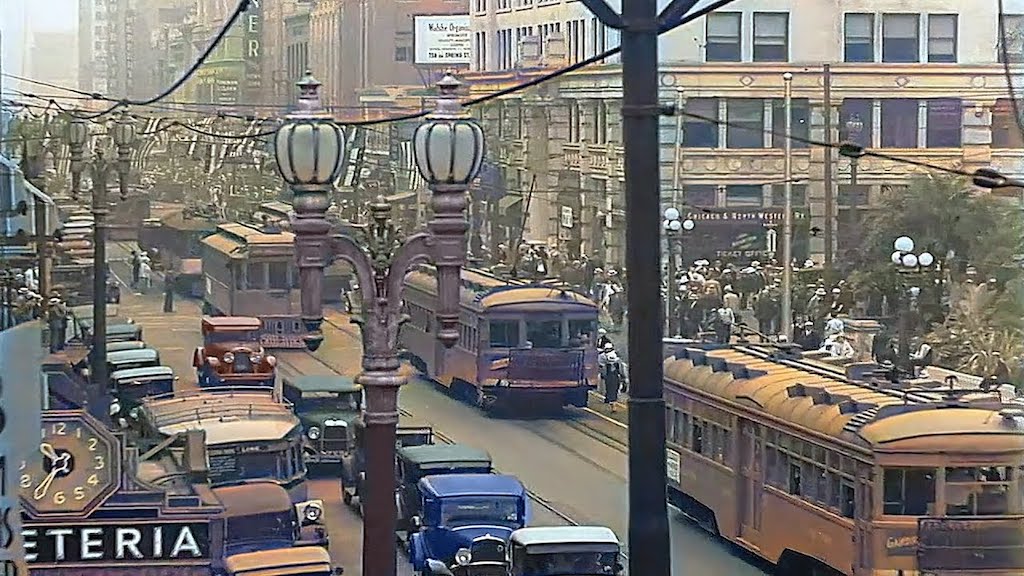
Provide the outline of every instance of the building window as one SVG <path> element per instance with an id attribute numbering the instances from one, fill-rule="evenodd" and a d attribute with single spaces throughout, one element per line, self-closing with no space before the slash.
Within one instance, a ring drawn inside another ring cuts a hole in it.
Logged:
<path id="1" fill-rule="evenodd" d="M 789 58 L 788 32 L 789 18 L 788 13 L 754 13 L 754 19 L 753 60 L 757 62 L 786 62 Z"/>
<path id="2" fill-rule="evenodd" d="M 961 146 L 962 136 L 962 102 L 958 99 L 931 99 L 926 102 L 927 109 L 926 134 L 926 145 L 930 148 L 957 148 Z"/>
<path id="3" fill-rule="evenodd" d="M 792 205 L 795 207 L 803 207 L 807 205 L 807 184 L 792 184 Z M 785 184 L 772 184 L 772 205 L 776 207 L 781 207 L 785 205 Z"/>
<path id="4" fill-rule="evenodd" d="M 705 148 L 716 148 L 719 144 L 719 132 L 717 123 L 719 115 L 719 101 L 715 98 L 691 98 L 686 100 L 684 108 L 686 113 L 710 119 L 712 121 L 704 121 L 688 116 L 683 116 L 683 124 L 682 145 L 686 147 Z"/>
<path id="5" fill-rule="evenodd" d="M 764 108 L 763 101 L 759 99 L 728 99 L 727 104 L 727 119 L 730 124 L 727 128 L 727 135 L 726 148 L 764 148 Z"/>
<path id="6" fill-rule="evenodd" d="M 1008 148 L 1017 149 L 1024 148 L 1024 136 L 1017 122 L 1013 102 L 1009 99 L 997 99 L 993 108 L 991 125 L 992 135 L 992 147 L 997 148 Z M 1017 107 L 1024 106 L 1023 103 Z"/>
<path id="7" fill-rule="evenodd" d="M 395 61 L 400 62 L 410 62 L 412 55 L 412 51 L 411 47 L 407 46 L 395 46 Z"/>
<path id="8" fill-rule="evenodd" d="M 918 134 L 918 101 L 913 99 L 883 99 L 881 103 L 881 147 L 886 148 L 917 148 Z"/>
<path id="9" fill-rule="evenodd" d="M 1024 15 L 1018 14 L 1003 14 L 996 33 L 999 40 L 997 51 L 997 58 L 999 62 L 1019 63 L 1024 61 Z"/>
<path id="10" fill-rule="evenodd" d="M 690 206 L 710 207 L 714 207 L 717 203 L 716 199 L 718 186 L 716 185 L 686 185 L 682 191 L 682 196 L 685 203 Z"/>
<path id="11" fill-rule="evenodd" d="M 706 35 L 705 58 L 706 62 L 738 62 L 742 60 L 741 32 L 742 13 L 734 12 L 713 12 L 706 17 Z"/>
<path id="12" fill-rule="evenodd" d="M 763 191 L 761 185 L 730 185 L 726 187 L 726 207 L 761 207 L 763 204 Z"/>
<path id="13" fill-rule="evenodd" d="M 837 201 L 838 206 L 844 208 L 851 208 L 863 206 L 867 206 L 869 201 L 869 185 L 839 184 L 838 188 Z"/>
<path id="14" fill-rule="evenodd" d="M 482 13 L 487 11 L 487 0 L 474 0 L 474 5 L 476 13 Z"/>
<path id="15" fill-rule="evenodd" d="M 869 99 L 848 99 L 842 101 L 840 113 L 840 127 L 841 140 L 846 140 L 867 148 L 872 147 L 873 115 L 873 101 Z"/>
<path id="16" fill-rule="evenodd" d="M 807 139 L 809 135 L 810 107 L 808 99 L 800 98 L 791 100 L 791 134 L 797 138 Z M 784 148 L 786 139 L 782 136 L 785 132 L 785 101 L 781 99 L 773 99 L 772 104 L 773 108 L 772 127 L 772 148 Z M 797 140 L 792 140 L 792 148 L 806 148 L 808 143 Z"/>
<path id="17" fill-rule="evenodd" d="M 849 62 L 875 62 L 874 43 L 874 14 L 868 14 L 850 13 L 845 15 L 844 38 L 844 61 Z"/>
<path id="18" fill-rule="evenodd" d="M 928 61 L 938 63 L 955 63 L 957 59 L 957 27 L 958 19 L 956 14 L 944 14 L 940 15 L 928 15 Z"/>
<path id="19" fill-rule="evenodd" d="M 908 63 L 919 62 L 920 58 L 919 49 L 919 15 L 913 14 L 884 14 L 882 24 L 882 61 L 892 63 Z"/>

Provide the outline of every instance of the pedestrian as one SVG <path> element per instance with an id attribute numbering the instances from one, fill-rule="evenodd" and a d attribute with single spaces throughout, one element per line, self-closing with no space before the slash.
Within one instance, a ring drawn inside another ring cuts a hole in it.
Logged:
<path id="1" fill-rule="evenodd" d="M 597 345 L 598 349 L 603 351 L 607 346 L 612 345 L 611 340 L 607 333 L 607 330 L 603 328 L 598 328 L 598 338 Z"/>
<path id="2" fill-rule="evenodd" d="M 612 348 L 603 353 L 604 360 L 601 372 L 604 388 L 604 403 L 609 406 L 610 413 L 616 412 L 616 408 L 615 403 L 617 402 L 619 393 L 624 381 L 624 375 L 622 367 L 622 363 L 614 349 Z"/>
<path id="3" fill-rule="evenodd" d="M 730 308 L 723 306 L 717 310 L 717 318 L 715 324 L 715 333 L 719 344 L 729 344 L 736 319 L 734 311 Z"/>
<path id="4" fill-rule="evenodd" d="M 152 285 L 152 270 L 148 258 L 140 259 L 138 285 L 137 290 L 141 293 L 145 294 Z"/>
<path id="5" fill-rule="evenodd" d="M 49 349 L 51 354 L 63 350 L 66 338 L 67 317 L 60 299 L 56 297 L 49 298 L 46 316 L 50 337 Z"/>
<path id="6" fill-rule="evenodd" d="M 132 271 L 132 287 L 136 288 L 138 284 L 140 279 L 141 259 L 140 255 L 137 251 L 133 250 L 131 251 Z"/>
<path id="7" fill-rule="evenodd" d="M 795 336 L 794 343 L 801 347 L 802 350 L 807 351 L 818 350 L 822 344 L 821 336 L 815 331 L 813 322 L 809 320 L 804 323 L 803 330 Z"/>
<path id="8" fill-rule="evenodd" d="M 174 313 L 174 293 L 176 281 L 176 274 L 169 271 L 164 276 L 164 299 L 163 312 L 168 313 Z"/>

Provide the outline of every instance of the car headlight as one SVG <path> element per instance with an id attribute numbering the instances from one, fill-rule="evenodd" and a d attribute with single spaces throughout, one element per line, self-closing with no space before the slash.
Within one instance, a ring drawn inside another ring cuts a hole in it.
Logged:
<path id="1" fill-rule="evenodd" d="M 110 403 L 109 410 L 109 414 L 113 416 L 121 412 L 121 407 L 120 403 L 116 400 L 115 400 Z"/>
<path id="2" fill-rule="evenodd" d="M 305 519 L 309 522 L 317 522 L 322 516 L 323 512 L 322 508 L 314 504 L 309 504 L 304 510 L 304 515 Z"/>
<path id="3" fill-rule="evenodd" d="M 317 440 L 320 436 L 321 432 L 319 427 L 313 426 L 308 429 L 307 433 L 308 437 L 312 440 Z"/>
<path id="4" fill-rule="evenodd" d="M 224 354 L 223 358 L 224 362 L 229 363 L 229 364 L 234 362 L 235 357 L 233 353 L 229 352 L 228 352 Z"/>
<path id="5" fill-rule="evenodd" d="M 460 566 L 465 566 L 469 565 L 472 559 L 472 555 L 470 550 L 466 548 L 462 548 L 457 551 L 455 555 L 455 563 Z"/>
<path id="6" fill-rule="evenodd" d="M 255 364 L 258 363 L 262 360 L 262 355 L 258 353 L 254 353 L 249 356 L 251 357 L 250 358 L 251 362 Z"/>

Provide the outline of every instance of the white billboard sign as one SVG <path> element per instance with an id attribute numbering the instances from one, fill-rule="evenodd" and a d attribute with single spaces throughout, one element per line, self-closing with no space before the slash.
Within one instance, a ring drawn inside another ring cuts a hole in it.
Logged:
<path id="1" fill-rule="evenodd" d="M 414 43 L 415 65 L 434 65 L 457 64 L 468 65 L 471 61 L 470 17 L 465 13 L 455 15 L 427 15 L 414 17 Z"/>

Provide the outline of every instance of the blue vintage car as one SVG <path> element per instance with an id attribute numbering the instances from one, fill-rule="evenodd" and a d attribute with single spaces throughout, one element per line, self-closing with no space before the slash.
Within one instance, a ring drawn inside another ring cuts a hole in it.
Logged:
<path id="1" fill-rule="evenodd" d="M 409 554 L 414 570 L 427 574 L 433 573 L 431 566 L 440 563 L 446 566 L 467 561 L 495 568 L 505 567 L 507 542 L 513 531 L 527 525 L 528 517 L 526 487 L 514 476 L 491 474 L 446 474 L 423 477 L 419 482 L 419 489 L 422 496 L 422 517 L 414 517 L 412 524 L 416 531 L 410 535 Z"/>

